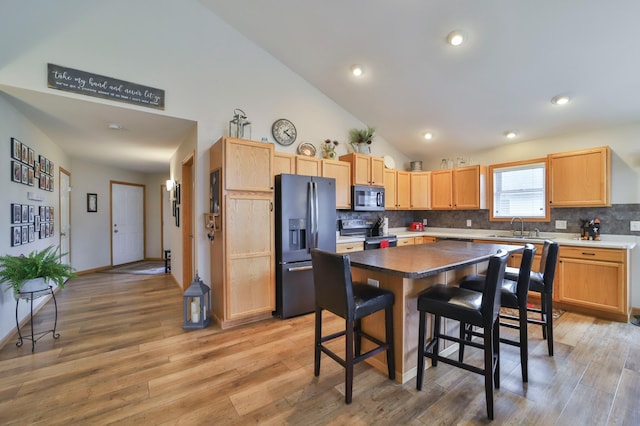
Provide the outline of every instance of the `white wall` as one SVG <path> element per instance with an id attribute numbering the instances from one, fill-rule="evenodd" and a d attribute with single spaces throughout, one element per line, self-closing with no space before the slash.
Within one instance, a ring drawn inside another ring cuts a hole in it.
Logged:
<path id="1" fill-rule="evenodd" d="M 33 124 L 27 120 L 11 105 L 6 96 L 0 93 L 0 132 L 1 148 L 0 175 L 2 179 L 3 188 L 1 194 L 2 204 L 0 212 L 0 254 L 14 255 L 27 254 L 35 250 L 41 250 L 51 245 L 59 245 L 59 200 L 58 185 L 59 181 L 58 166 L 70 170 L 70 159 Z M 17 247 L 11 247 L 10 238 L 11 227 L 10 208 L 11 203 L 39 206 L 54 206 L 55 236 L 43 240 L 36 237 L 36 241 Z M 50 192 L 39 189 L 37 184 L 32 187 L 11 181 L 11 140 L 13 136 L 34 150 L 36 156 L 42 155 L 54 162 L 55 170 L 54 191 Z M 3 283 L 0 292 L 0 341 L 15 330 L 15 301 L 11 290 L 7 290 Z M 24 302 L 20 302 L 19 320 L 25 318 L 29 312 L 28 305 Z M 44 201 L 34 201 L 27 198 L 27 192 L 32 192 L 42 197 Z M 38 299 L 33 306 L 40 306 L 45 299 Z"/>

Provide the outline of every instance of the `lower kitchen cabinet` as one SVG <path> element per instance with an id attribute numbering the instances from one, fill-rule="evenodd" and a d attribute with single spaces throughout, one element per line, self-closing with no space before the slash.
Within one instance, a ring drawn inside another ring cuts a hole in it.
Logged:
<path id="1" fill-rule="evenodd" d="M 569 305 L 585 312 L 591 313 L 595 310 L 602 316 L 621 321 L 628 321 L 630 311 L 627 281 L 627 251 L 623 249 L 614 249 L 561 246 L 559 253 L 559 262 L 556 277 L 557 302 L 559 306 Z"/>
<path id="2" fill-rule="evenodd" d="M 336 246 L 336 253 L 344 253 L 362 251 L 364 250 L 364 243 L 362 242 L 351 242 L 349 243 L 337 243 Z"/>
<path id="3" fill-rule="evenodd" d="M 398 237 L 397 240 L 397 245 L 398 247 L 402 246 L 413 245 L 415 244 L 415 238 L 413 237 L 404 237 L 402 238 Z"/>

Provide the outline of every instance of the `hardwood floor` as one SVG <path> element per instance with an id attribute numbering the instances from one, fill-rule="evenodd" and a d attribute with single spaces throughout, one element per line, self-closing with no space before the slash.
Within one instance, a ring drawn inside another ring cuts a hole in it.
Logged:
<path id="1" fill-rule="evenodd" d="M 29 343 L 18 349 L 12 340 L 0 350 L 0 424 L 199 424 L 224 425 L 228 424 L 355 425 L 384 424 L 442 425 L 490 423 L 486 417 L 482 376 L 442 364 L 426 370 L 423 391 L 415 391 L 415 379 L 401 386 L 364 363 L 355 368 L 353 404 L 344 405 L 343 369 L 324 355 L 319 379 L 313 376 L 313 315 L 286 320 L 273 319 L 222 332 L 217 326 L 191 332 L 182 330 L 182 293 L 167 275 L 151 276 L 97 273 L 74 279 L 58 295 L 60 339 L 54 340 L 48 335 L 37 342 L 35 354 L 31 354 Z M 529 384 L 521 383 L 518 348 L 502 345 L 501 387 L 496 393 L 495 424 L 556 425 L 640 425 L 640 327 L 601 320 L 567 312 L 555 324 L 555 357 L 548 357 L 538 328 L 530 330 Z M 36 315 L 37 326 L 48 327 L 54 311 L 50 302 Z M 343 321 L 327 316 L 328 329 L 340 329 Z M 481 354 L 467 351 L 481 362 Z"/>

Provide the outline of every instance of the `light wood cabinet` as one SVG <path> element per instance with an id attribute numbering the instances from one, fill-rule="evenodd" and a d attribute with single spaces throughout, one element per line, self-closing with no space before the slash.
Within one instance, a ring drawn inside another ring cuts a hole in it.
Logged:
<path id="1" fill-rule="evenodd" d="M 279 152 L 274 152 L 273 171 L 274 176 L 282 174 L 296 174 L 296 155 L 292 154 L 285 153 Z"/>
<path id="2" fill-rule="evenodd" d="M 296 174 L 300 175 L 313 176 L 322 176 L 322 159 L 318 158 L 299 155 L 296 158 Z"/>
<path id="3" fill-rule="evenodd" d="M 435 243 L 437 241 L 436 237 L 428 236 L 417 236 L 415 237 L 414 238 L 414 242 L 416 245 L 421 244 Z"/>
<path id="4" fill-rule="evenodd" d="M 351 163 L 352 175 L 352 181 L 354 185 L 361 185 L 384 186 L 384 162 L 383 158 L 365 154 L 351 153 L 341 156 L 339 160 Z"/>
<path id="5" fill-rule="evenodd" d="M 415 245 L 415 238 L 413 237 L 404 237 L 400 238 L 401 237 L 397 238 L 397 247 L 411 245 Z"/>
<path id="6" fill-rule="evenodd" d="M 559 260 L 556 281 L 557 298 L 558 302 L 579 308 L 584 311 L 589 312 L 597 311 L 602 316 L 621 321 L 628 321 L 630 312 L 629 303 L 629 295 L 627 283 L 627 251 L 623 249 L 598 248 L 561 246 L 559 252 Z"/>
<path id="7" fill-rule="evenodd" d="M 351 163 L 336 160 L 322 159 L 322 176 L 336 179 L 336 209 L 351 209 Z"/>
<path id="8" fill-rule="evenodd" d="M 216 223 L 216 238 L 212 241 L 210 250 L 212 315 L 220 324 L 222 329 L 271 317 L 275 304 L 275 263 L 273 194 L 273 145 L 230 138 L 221 138 L 210 149 L 210 172 L 219 171 L 222 179 L 218 195 L 221 207 Z"/>
<path id="9" fill-rule="evenodd" d="M 483 209 L 486 208 L 486 166 L 475 165 L 461 168 L 431 171 L 431 209 L 450 210 L 450 209 L 471 210 Z"/>
<path id="10" fill-rule="evenodd" d="M 611 178 L 610 163 L 611 159 L 610 148 L 606 146 L 597 148 L 561 153 L 552 154 L 548 155 L 549 169 L 549 202 L 552 207 L 610 206 Z"/>
<path id="11" fill-rule="evenodd" d="M 390 169 L 384 169 L 385 204 L 385 209 L 392 210 L 401 210 L 410 208 L 410 172 Z"/>
<path id="12" fill-rule="evenodd" d="M 410 209 L 417 210 L 426 210 L 430 208 L 430 203 L 431 199 L 430 194 L 430 172 L 410 172 Z"/>
<path id="13" fill-rule="evenodd" d="M 224 144 L 224 165 L 223 169 L 224 177 L 225 190 L 242 191 L 273 192 L 274 188 L 273 183 L 273 145 L 271 144 L 231 138 L 222 138 L 219 142 Z"/>
<path id="14" fill-rule="evenodd" d="M 362 251 L 364 250 L 364 243 L 362 242 L 352 242 L 350 243 L 337 243 L 336 246 L 336 253 L 344 253 Z"/>

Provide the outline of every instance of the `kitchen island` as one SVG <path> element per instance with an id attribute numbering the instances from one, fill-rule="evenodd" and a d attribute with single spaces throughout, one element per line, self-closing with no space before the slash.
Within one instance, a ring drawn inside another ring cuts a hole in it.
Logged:
<path id="1" fill-rule="evenodd" d="M 417 297 L 423 290 L 437 283 L 456 285 L 465 275 L 485 272 L 488 259 L 500 249 L 504 249 L 512 253 L 521 252 L 524 247 L 515 245 L 484 244 L 456 241 L 441 241 L 431 244 L 399 247 L 350 253 L 353 280 L 378 285 L 393 292 L 395 296 L 394 313 L 394 327 L 396 370 L 397 381 L 404 383 L 416 376 L 418 325 Z M 363 328 L 375 337 L 384 338 L 384 315 L 380 312 L 363 319 Z M 383 352 L 367 361 L 381 371 L 386 373 L 386 360 Z M 447 332 L 456 333 L 457 322 L 442 321 Z M 369 349 L 363 340 L 363 350 Z"/>

